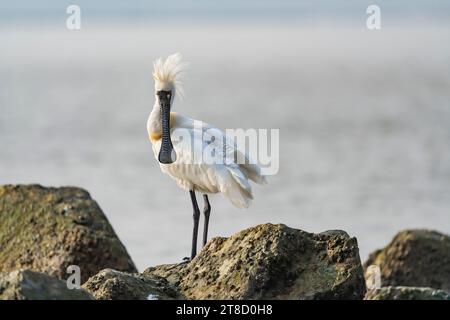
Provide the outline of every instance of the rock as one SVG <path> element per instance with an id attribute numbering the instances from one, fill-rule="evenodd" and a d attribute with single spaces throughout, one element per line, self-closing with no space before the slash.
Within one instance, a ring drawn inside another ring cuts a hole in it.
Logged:
<path id="1" fill-rule="evenodd" d="M 164 275 L 174 283 L 179 282 L 180 291 L 189 299 L 363 299 L 365 292 L 365 283 L 356 240 L 343 231 L 329 231 L 318 234 L 309 233 L 282 225 L 264 224 L 244 230 L 228 238 L 213 238 L 185 268 L 170 268 L 166 266 L 147 269 L 146 273 Z"/>
<path id="2" fill-rule="evenodd" d="M 181 299 L 183 298 L 175 287 L 163 278 L 151 275 L 137 274 L 131 274 L 117 271 L 110 269 L 106 269 L 91 278 L 82 286 L 88 291 L 97 299 L 102 300 L 162 300 Z"/>
<path id="3" fill-rule="evenodd" d="M 90 197 L 89 193 L 81 189 L 72 187 L 54 188 L 47 188 L 37 185 L 0 186 L 0 271 L 7 272 L 20 269 L 29 269 L 46 273 L 61 279 L 67 278 L 66 268 L 70 265 L 78 265 L 81 269 L 82 282 L 104 268 L 112 268 L 123 271 L 136 272 L 136 267 L 97 203 Z"/>
<path id="4" fill-rule="evenodd" d="M 384 287 L 377 289 L 368 290 L 364 299 L 367 300 L 450 300 L 450 295 L 444 291 L 430 288 L 412 287 L 407 287 L 403 286 L 395 287 L 390 286 L 388 287 Z"/>
<path id="5" fill-rule="evenodd" d="M 365 292 L 365 284 L 356 239 L 350 237 L 343 231 L 330 231 L 318 234 L 313 234 L 279 225 L 265 224 L 244 230 L 228 238 L 214 238 L 207 244 L 195 259 L 188 264 L 169 264 L 148 268 L 141 274 L 128 274 L 106 269 L 88 280 L 83 287 L 93 294 L 97 299 L 145 299 L 149 297 L 161 299 L 338 299 L 363 299 Z"/>
<path id="6" fill-rule="evenodd" d="M 450 237 L 435 231 L 423 230 L 406 230 L 397 234 L 391 242 L 385 248 L 376 251 L 370 255 L 368 260 L 364 265 L 366 270 L 371 265 L 376 265 L 380 267 L 381 286 L 399 286 L 422 287 L 428 287 L 445 290 L 450 293 Z"/>
<path id="7" fill-rule="evenodd" d="M 152 276 L 161 277 L 165 279 L 172 285 L 176 287 L 179 287 L 184 270 L 187 264 L 183 264 L 177 263 L 179 264 L 166 264 L 147 268 L 142 274 L 145 276 Z"/>
<path id="8" fill-rule="evenodd" d="M 91 300 L 93 299 L 91 295 L 83 289 L 68 289 L 65 282 L 45 274 L 28 270 L 20 270 L 9 273 L 0 273 L 0 300 Z"/>

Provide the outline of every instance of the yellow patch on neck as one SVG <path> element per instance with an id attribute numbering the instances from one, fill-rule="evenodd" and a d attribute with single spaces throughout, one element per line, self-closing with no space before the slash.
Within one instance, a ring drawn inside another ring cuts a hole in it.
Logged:
<path id="1" fill-rule="evenodd" d="M 176 113 L 174 112 L 170 112 L 170 128 L 172 128 L 175 123 L 176 119 Z"/>
<path id="2" fill-rule="evenodd" d="M 162 135 L 162 133 L 160 132 L 153 132 L 149 135 L 149 139 L 153 142 L 155 142 L 161 139 Z M 171 129 L 174 125 L 176 120 L 176 113 L 172 112 L 170 114 L 170 127 Z"/>
<path id="3" fill-rule="evenodd" d="M 155 142 L 159 140 L 160 138 L 161 140 L 162 134 L 160 133 L 151 133 L 149 137 L 152 142 Z"/>

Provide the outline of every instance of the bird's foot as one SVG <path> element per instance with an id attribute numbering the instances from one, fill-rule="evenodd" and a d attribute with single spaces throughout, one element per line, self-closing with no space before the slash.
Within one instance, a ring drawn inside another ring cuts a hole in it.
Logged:
<path id="1" fill-rule="evenodd" d="M 178 264 L 179 265 L 186 265 L 191 262 L 191 259 L 189 257 L 185 257 L 181 260 L 183 261 Z"/>

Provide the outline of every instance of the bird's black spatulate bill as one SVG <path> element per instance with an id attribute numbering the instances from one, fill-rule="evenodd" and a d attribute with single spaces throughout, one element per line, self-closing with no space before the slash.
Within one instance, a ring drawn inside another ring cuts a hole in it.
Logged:
<path id="1" fill-rule="evenodd" d="M 162 132 L 162 136 L 161 147 L 158 158 L 159 162 L 165 164 L 170 164 L 176 161 L 176 154 L 173 147 L 170 135 L 170 104 L 165 104 L 160 106 L 161 110 Z"/>

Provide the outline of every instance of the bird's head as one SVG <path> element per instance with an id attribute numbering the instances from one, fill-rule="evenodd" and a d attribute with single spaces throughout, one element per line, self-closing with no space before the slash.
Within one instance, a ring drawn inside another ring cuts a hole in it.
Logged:
<path id="1" fill-rule="evenodd" d="M 182 57 L 180 53 L 176 53 L 169 56 L 164 61 L 161 57 L 154 62 L 154 66 L 153 77 L 155 81 L 155 93 L 157 101 L 160 101 L 160 97 L 166 98 L 160 92 L 166 92 L 166 95 L 169 95 L 169 102 L 172 102 L 176 95 L 182 96 L 183 94 L 181 78 L 188 64 L 182 61 Z"/>
<path id="2" fill-rule="evenodd" d="M 176 155 L 173 148 L 170 136 L 170 112 L 172 103 L 176 95 L 182 96 L 181 79 L 182 74 L 187 64 L 183 62 L 181 54 L 177 53 L 171 55 L 164 61 L 160 58 L 154 62 L 154 66 L 153 77 L 155 81 L 155 97 L 160 107 L 161 113 L 162 141 L 158 159 L 161 163 L 168 164 L 173 163 L 176 159 Z"/>

